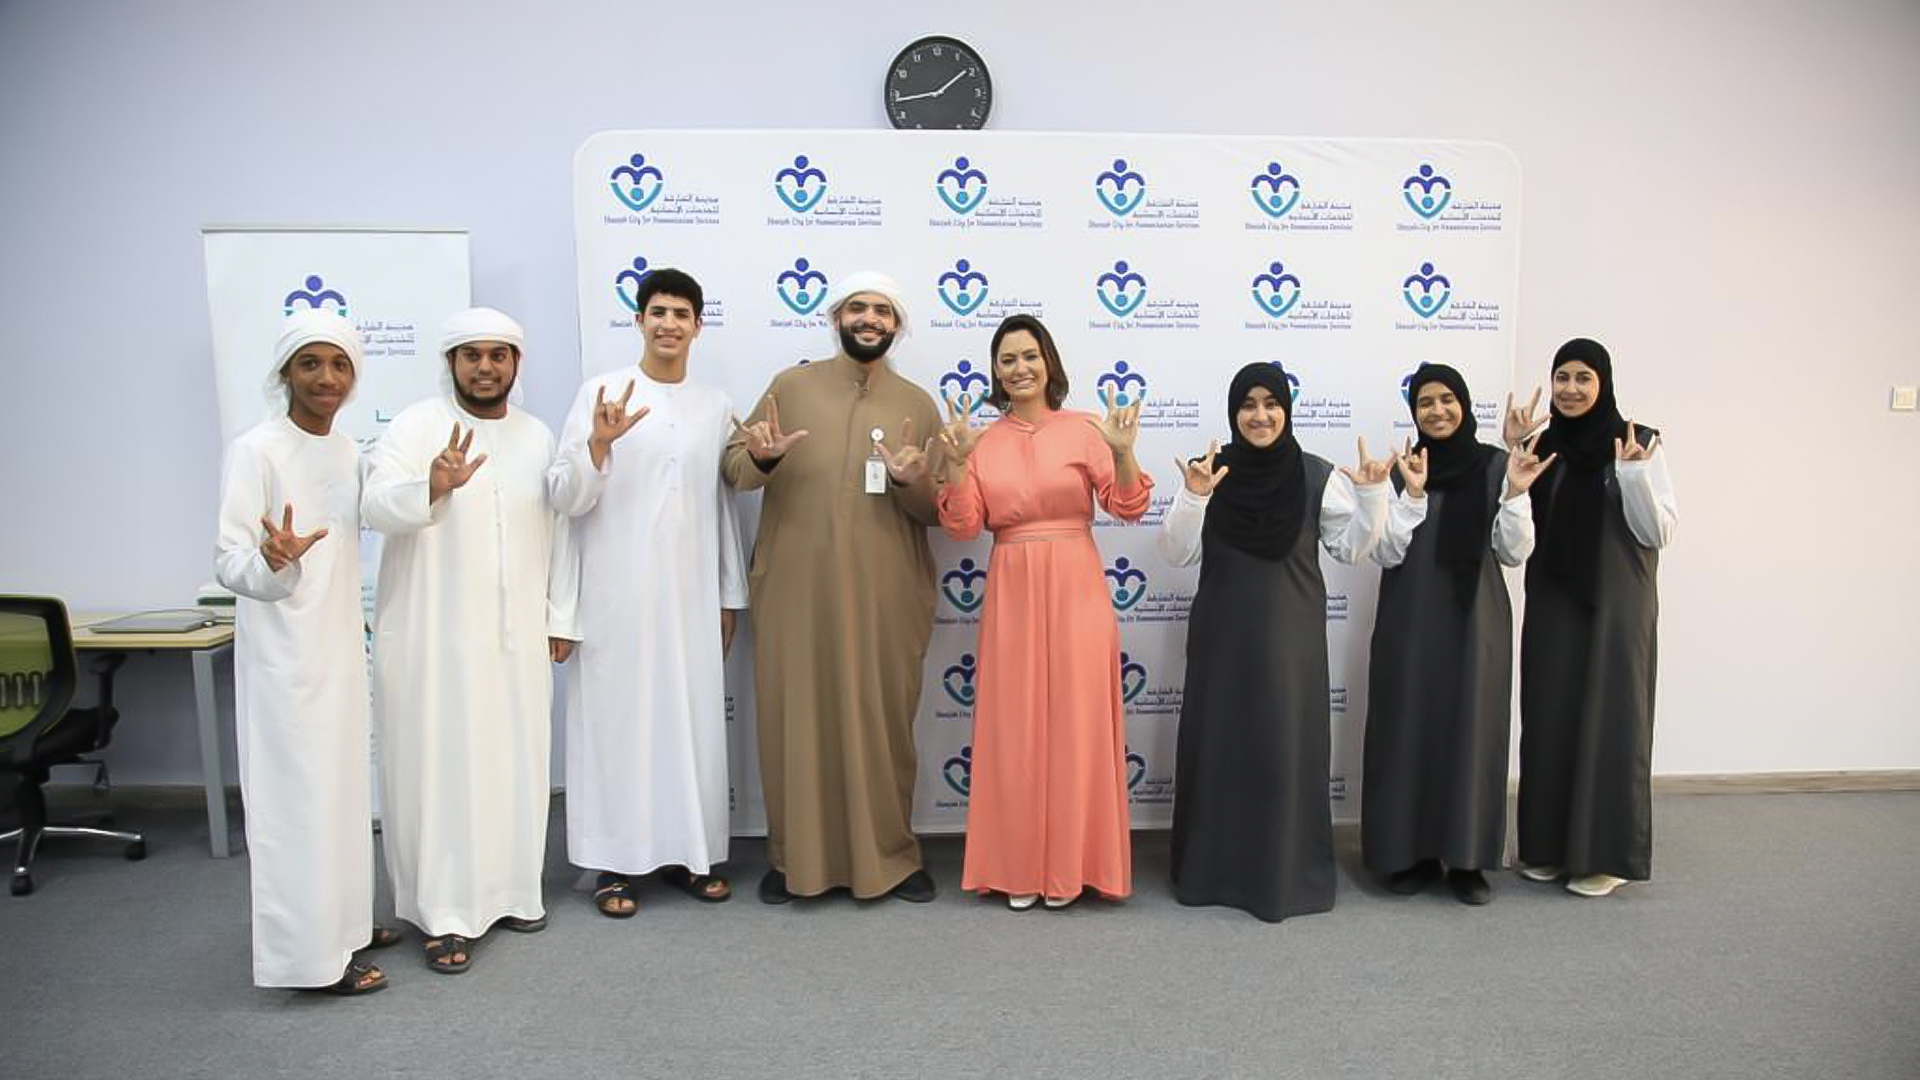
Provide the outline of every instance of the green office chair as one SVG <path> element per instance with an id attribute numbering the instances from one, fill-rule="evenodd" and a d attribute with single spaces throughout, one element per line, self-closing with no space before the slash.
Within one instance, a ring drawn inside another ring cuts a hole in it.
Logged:
<path id="1" fill-rule="evenodd" d="M 87 826 L 47 824 L 43 788 L 52 766 L 85 762 L 79 756 L 106 747 L 118 715 L 112 704 L 112 666 L 99 670 L 99 704 L 87 709 L 70 708 L 80 677 L 66 608 L 57 598 L 0 596 L 0 766 L 15 774 L 19 828 L 0 835 L 0 843 L 18 837 L 18 848 L 9 888 L 15 897 L 32 893 L 31 864 L 42 836 L 86 836 L 123 841 L 127 859 L 145 858 L 145 842 L 141 834 Z"/>

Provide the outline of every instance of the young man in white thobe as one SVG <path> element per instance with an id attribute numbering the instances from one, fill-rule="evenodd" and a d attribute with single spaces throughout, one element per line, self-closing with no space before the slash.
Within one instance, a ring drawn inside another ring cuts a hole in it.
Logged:
<path id="1" fill-rule="evenodd" d="M 659 268 L 640 283 L 636 321 L 644 345 L 640 364 L 586 380 L 569 414 L 548 480 L 555 506 L 571 516 L 580 554 L 579 667 L 569 685 L 567 713 L 567 801 L 569 861 L 600 872 L 594 898 L 600 912 L 621 919 L 636 913 L 632 878 L 659 870 L 664 881 L 703 901 L 727 900 L 731 885 L 711 870 L 727 858 L 730 812 L 723 661 L 732 639 L 737 612 L 746 606 L 746 573 L 732 493 L 721 482 L 720 457 L 731 430 L 732 404 L 722 391 L 689 378 L 688 354 L 701 329 L 702 291 L 691 275 Z"/>
<path id="2" fill-rule="evenodd" d="M 369 719 L 358 550 L 360 467 L 355 441 L 332 425 L 355 385 L 364 346 L 351 324 L 331 311 L 306 310 L 289 317 L 277 344 L 266 384 L 272 417 L 237 437 L 226 452 L 216 549 L 216 577 L 236 595 L 235 712 L 249 861 L 254 984 L 359 995 L 385 988 L 385 974 L 353 954 L 399 941 L 398 932 L 372 925 L 373 879 L 368 749 Z"/>
<path id="3" fill-rule="evenodd" d="M 445 393 L 400 411 L 371 452 L 361 506 L 367 522 L 384 535 L 374 622 L 374 706 L 382 778 L 383 844 L 399 916 L 422 930 L 429 969 L 450 975 L 469 969 L 472 942 L 495 925 L 528 934 L 546 926 L 541 886 L 550 799 L 552 661 L 563 661 L 571 647 L 574 580 L 564 518 L 550 507 L 544 478 L 555 447 L 549 428 L 510 402 L 525 338 L 516 321 L 491 308 L 473 308 L 449 318 L 440 340 Z"/>

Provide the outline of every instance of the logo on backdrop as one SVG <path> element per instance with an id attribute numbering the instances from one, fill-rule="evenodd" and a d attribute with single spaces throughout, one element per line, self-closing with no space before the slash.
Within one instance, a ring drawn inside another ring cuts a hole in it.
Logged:
<path id="1" fill-rule="evenodd" d="M 1252 296 L 1256 305 L 1269 317 L 1277 319 L 1287 314 L 1301 297 L 1302 286 L 1298 277 L 1287 271 L 1283 263 L 1277 260 L 1269 263 L 1264 273 L 1257 274 L 1252 280 Z"/>
<path id="2" fill-rule="evenodd" d="M 1144 397 L 1147 386 L 1146 376 L 1137 370 L 1127 361 L 1121 359 L 1111 369 L 1096 377 L 1096 393 L 1103 406 L 1109 409 L 1127 406 Z"/>
<path id="3" fill-rule="evenodd" d="M 1134 607 L 1147 593 L 1147 576 L 1145 572 L 1132 564 L 1127 557 L 1121 556 L 1109 567 L 1104 570 L 1104 575 L 1107 580 L 1112 605 L 1116 612 L 1124 612 Z"/>
<path id="4" fill-rule="evenodd" d="M 1133 750 L 1129 744 L 1125 746 L 1125 759 L 1127 766 L 1127 787 L 1130 792 L 1137 788 L 1146 775 L 1148 766 L 1145 756 Z"/>
<path id="5" fill-rule="evenodd" d="M 787 308 L 797 315 L 811 315 L 820 307 L 828 291 L 828 278 L 824 273 L 813 267 L 806 257 L 798 257 L 790 269 L 784 270 L 776 277 L 776 291 Z"/>
<path id="6" fill-rule="evenodd" d="M 959 399 L 964 395 L 969 398 L 967 413 L 969 417 L 979 415 L 985 405 L 991 386 L 990 375 L 975 369 L 971 361 L 963 359 L 951 370 L 941 375 L 937 384 L 941 397 L 958 407 Z"/>
<path id="7" fill-rule="evenodd" d="M 614 281 L 615 292 L 623 305 L 631 312 L 638 313 L 638 293 L 641 285 L 651 273 L 648 261 L 644 256 L 636 256 L 627 267 L 622 268 L 615 276 Z"/>
<path id="8" fill-rule="evenodd" d="M 947 759 L 942 768 L 943 778 L 951 789 L 962 796 L 970 796 L 972 757 L 972 746 L 968 744 L 961 747 L 958 754 Z"/>
<path id="9" fill-rule="evenodd" d="M 1343 622 L 1348 620 L 1350 601 L 1348 593 L 1328 591 L 1327 596 L 1325 614 L 1325 621 L 1330 622 Z"/>
<path id="10" fill-rule="evenodd" d="M 1317 389 L 1311 394 L 1305 392 L 1308 388 L 1295 373 L 1287 371 L 1286 375 L 1292 394 L 1290 425 L 1297 430 L 1347 430 L 1352 428 L 1352 409 L 1350 399 L 1332 394 L 1322 394 Z"/>
<path id="11" fill-rule="evenodd" d="M 978 611 L 984 603 L 987 571 L 971 558 L 962 558 L 956 569 L 947 571 L 940 579 L 941 595 L 955 608 L 965 614 L 971 614 Z"/>
<path id="12" fill-rule="evenodd" d="M 1302 383 L 1296 373 L 1285 370 L 1282 361 L 1272 360 L 1267 362 L 1282 370 L 1290 389 L 1291 402 L 1295 404 L 1299 402 Z"/>
<path id="13" fill-rule="evenodd" d="M 1270 218 L 1277 220 L 1285 217 L 1299 201 L 1301 189 L 1298 179 L 1286 172 L 1281 163 L 1271 160 L 1263 172 L 1255 174 L 1250 184 L 1250 191 L 1256 206 Z"/>
<path id="14" fill-rule="evenodd" d="M 1451 203 L 1453 194 L 1451 181 L 1445 176 L 1437 172 L 1430 163 L 1422 163 L 1414 174 L 1406 178 L 1402 184 L 1403 199 L 1410 208 L 1423 219 L 1431 220 L 1443 213 Z"/>
<path id="15" fill-rule="evenodd" d="M 1141 173 L 1130 168 L 1125 158 L 1115 158 L 1110 169 L 1097 174 L 1094 190 L 1099 203 L 1115 217 L 1124 217 L 1132 213 L 1146 200 L 1147 181 Z"/>
<path id="16" fill-rule="evenodd" d="M 971 707 L 975 701 L 975 687 L 974 682 L 977 671 L 975 657 L 971 654 L 963 654 L 958 664 L 951 665 L 944 670 L 940 684 L 951 699 L 962 706 Z"/>
<path id="17" fill-rule="evenodd" d="M 1147 670 L 1143 663 L 1132 660 L 1129 653 L 1123 651 L 1121 655 L 1121 687 L 1124 703 L 1132 704 L 1147 687 Z"/>
<path id="18" fill-rule="evenodd" d="M 1109 410 L 1141 403 L 1140 425 L 1143 430 L 1195 429 L 1199 427 L 1201 405 L 1197 398 L 1169 397 L 1164 396 L 1149 398 L 1147 374 L 1141 366 L 1129 360 L 1119 360 L 1095 378 L 1095 397 L 1102 407 Z M 1112 522 L 1103 515 L 1097 515 L 1096 526 L 1104 527 Z"/>
<path id="19" fill-rule="evenodd" d="M 943 170 L 936 178 L 935 190 L 946 206 L 957 214 L 966 215 L 980 208 L 986 201 L 988 190 L 988 178 L 984 171 L 972 165 L 967 157 L 961 156 L 955 159 L 953 167 Z"/>
<path id="20" fill-rule="evenodd" d="M 819 205 L 826 195 L 828 184 L 826 172 L 811 163 L 805 154 L 795 156 L 791 166 L 778 170 L 775 175 L 774 185 L 776 194 L 787 207 L 796 213 L 807 213 Z"/>
<path id="21" fill-rule="evenodd" d="M 1400 392 L 1404 403 L 1411 406 L 1412 400 L 1414 372 L 1410 371 L 1400 382 Z"/>
<path id="22" fill-rule="evenodd" d="M 984 273 L 973 269 L 968 259 L 961 258 L 956 260 L 951 270 L 941 274 L 937 280 L 936 288 L 941 300 L 950 311 L 961 317 L 969 316 L 986 301 L 989 290 L 988 278 Z"/>
<path id="23" fill-rule="evenodd" d="M 634 153 L 626 163 L 614 168 L 610 175 L 610 187 L 619 202 L 634 212 L 644 212 L 657 199 L 664 187 L 664 176 L 658 168 L 648 163 L 644 154 Z"/>
<path id="24" fill-rule="evenodd" d="M 306 276 L 302 287 L 289 292 L 283 300 L 283 314 L 291 315 L 298 309 L 330 309 L 344 317 L 348 314 L 348 305 L 345 297 L 337 290 L 328 288 L 320 274 Z"/>
<path id="25" fill-rule="evenodd" d="M 1451 281 L 1444 275 L 1437 272 L 1433 263 L 1424 261 L 1417 272 L 1405 278 L 1402 284 L 1403 298 L 1416 315 L 1423 319 L 1431 319 L 1445 308 L 1451 296 Z"/>
<path id="26" fill-rule="evenodd" d="M 1102 273 L 1096 279 L 1096 295 L 1107 311 L 1120 319 L 1133 314 L 1145 300 L 1147 289 L 1147 280 L 1143 275 L 1132 269 L 1126 260 L 1117 260 L 1110 271 Z"/>

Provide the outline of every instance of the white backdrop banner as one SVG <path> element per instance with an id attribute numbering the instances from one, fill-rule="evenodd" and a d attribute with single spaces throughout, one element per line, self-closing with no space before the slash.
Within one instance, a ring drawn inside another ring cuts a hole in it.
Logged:
<path id="1" fill-rule="evenodd" d="M 636 131 L 597 133 L 576 154 L 574 187 L 583 376 L 637 362 L 641 345 L 632 323 L 634 287 L 652 268 L 681 267 L 703 283 L 706 328 L 693 354 L 693 377 L 723 386 L 744 415 L 780 366 L 831 356 L 835 346 L 822 300 L 835 279 L 863 268 L 888 272 L 905 286 L 913 331 L 893 353 L 897 370 L 938 396 L 985 391 L 991 330 L 1015 311 L 1041 316 L 1058 340 L 1072 387 L 1067 406 L 1098 411 L 1102 398 L 1145 401 L 1138 456 L 1159 485 L 1151 511 L 1139 525 L 1096 522 L 1110 596 L 1121 627 L 1131 795 L 1136 825 L 1164 825 L 1170 817 L 1187 614 L 1198 574 L 1160 561 L 1152 537 L 1178 483 L 1173 457 L 1197 455 L 1228 432 L 1226 384 L 1249 361 L 1281 361 L 1295 383 L 1294 425 L 1306 450 L 1351 465 L 1359 436 L 1378 457 L 1411 433 L 1405 381 L 1423 360 L 1459 367 L 1473 389 L 1484 438 L 1497 438 L 1498 409 L 1511 384 L 1514 357 L 1520 188 L 1517 161 L 1501 146 L 1477 142 L 1140 135 L 787 131 Z M 929 832 L 962 830 L 969 787 L 974 660 L 990 539 L 958 544 L 935 533 L 939 599 L 917 728 L 920 766 L 914 823 Z M 1378 569 L 1327 564 L 1335 814 L 1357 816 L 1367 662 Z M 736 832 L 764 831 L 752 720 L 751 640 L 728 663 Z"/>
<path id="2" fill-rule="evenodd" d="M 267 417 L 264 388 L 272 351 L 286 316 L 303 307 L 338 310 L 356 326 L 367 346 L 354 397 L 335 422 L 365 450 L 380 436 L 386 422 L 406 406 L 440 392 L 439 366 L 434 347 L 441 323 L 470 304 L 469 235 L 463 230 L 262 227 L 209 227 L 203 230 L 215 371 L 223 443 Z M 361 529 L 362 604 L 370 615 L 379 548 L 377 532 Z"/>

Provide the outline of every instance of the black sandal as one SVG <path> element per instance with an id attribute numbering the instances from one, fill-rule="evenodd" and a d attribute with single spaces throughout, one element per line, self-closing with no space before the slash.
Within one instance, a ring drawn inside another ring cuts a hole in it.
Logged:
<path id="1" fill-rule="evenodd" d="M 503 916 L 497 921 L 496 925 L 505 930 L 517 933 L 528 934 L 539 932 L 547 928 L 548 919 L 545 915 L 532 919 L 527 919 L 511 916 Z"/>
<path id="2" fill-rule="evenodd" d="M 632 918 L 637 912 L 637 902 L 634 894 L 631 880 L 618 874 L 602 873 L 598 878 L 593 897 L 597 908 L 601 914 L 610 918 L 621 919 Z M 611 906 L 612 902 L 625 900 L 630 906 L 622 911 Z"/>
<path id="3" fill-rule="evenodd" d="M 695 899 L 710 903 L 726 902 L 732 896 L 730 884 L 726 878 L 716 875 L 694 874 L 685 866 L 670 866 L 662 869 L 660 873 L 662 881 L 679 889 Z"/>
<path id="4" fill-rule="evenodd" d="M 402 931 L 396 928 L 376 925 L 373 929 L 369 941 L 360 951 L 374 950 L 387 948 L 398 944 L 404 939 Z"/>
<path id="5" fill-rule="evenodd" d="M 471 941 L 459 935 L 449 934 L 426 940 L 423 945 L 429 969 L 442 974 L 458 974 L 466 971 L 471 966 Z M 463 954 L 464 958 L 457 961 L 451 959 L 457 954 Z"/>
<path id="6" fill-rule="evenodd" d="M 348 965 L 340 980 L 327 986 L 311 988 L 316 991 L 341 996 L 355 996 L 379 991 L 387 987 L 387 979 L 380 969 L 368 962 L 355 960 Z"/>

